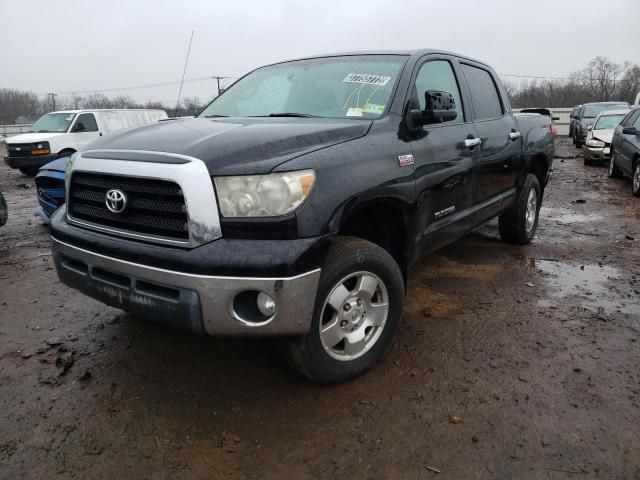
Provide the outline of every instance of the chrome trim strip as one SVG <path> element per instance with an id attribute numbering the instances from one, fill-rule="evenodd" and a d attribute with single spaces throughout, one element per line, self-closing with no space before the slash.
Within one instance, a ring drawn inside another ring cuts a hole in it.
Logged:
<path id="1" fill-rule="evenodd" d="M 193 247 L 215 240 L 222 235 L 214 186 L 205 164 L 201 160 L 184 155 L 161 152 L 148 152 L 160 155 L 172 156 L 189 162 L 180 164 L 141 162 L 83 157 L 83 153 L 109 152 L 146 152 L 141 150 L 96 149 L 76 154 L 70 164 L 70 168 L 67 173 L 66 194 L 69 199 L 70 177 L 76 172 L 82 172 L 171 181 L 178 184 L 181 188 L 184 196 L 189 226 L 189 239 L 185 241 L 154 235 L 148 235 L 76 219 L 68 211 L 68 201 L 65 205 L 67 221 L 72 224 L 106 233 L 129 238 L 176 246 Z"/>
<path id="2" fill-rule="evenodd" d="M 207 333 L 213 335 L 295 335 L 307 333 L 310 329 L 318 284 L 321 272 L 319 268 L 296 276 L 288 277 L 246 277 L 214 276 L 185 273 L 148 266 L 95 253 L 59 240 L 51 236 L 53 255 L 62 254 L 73 259 L 120 274 L 163 285 L 195 290 L 199 295 L 204 326 Z M 269 321 L 258 324 L 252 324 L 238 317 L 233 310 L 233 300 L 236 294 L 247 290 L 262 291 L 270 295 L 276 302 L 276 312 Z"/>

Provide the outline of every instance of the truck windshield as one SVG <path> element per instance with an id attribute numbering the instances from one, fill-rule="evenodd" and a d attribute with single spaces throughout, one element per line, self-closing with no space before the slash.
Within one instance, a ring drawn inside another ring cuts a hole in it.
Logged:
<path id="1" fill-rule="evenodd" d="M 199 117 L 264 117 L 273 116 L 343 118 L 379 118 L 386 110 L 406 57 L 398 55 L 363 55 L 331 57 L 293 61 L 257 69 L 238 81 L 206 107 Z"/>
<path id="2" fill-rule="evenodd" d="M 609 129 L 615 129 L 626 115 L 627 114 L 622 114 L 618 115 L 612 115 L 600 116 L 595 126 L 594 125 L 594 130 Z"/>
<path id="3" fill-rule="evenodd" d="M 50 113 L 43 116 L 32 126 L 32 131 L 37 133 L 44 132 L 51 132 L 62 133 L 66 132 L 75 115 L 74 113 Z"/>
<path id="4" fill-rule="evenodd" d="M 628 104 L 622 103 L 620 104 L 602 104 L 586 105 L 583 110 L 582 116 L 585 118 L 594 118 L 600 113 L 605 110 L 618 109 L 623 109 L 628 108 Z"/>

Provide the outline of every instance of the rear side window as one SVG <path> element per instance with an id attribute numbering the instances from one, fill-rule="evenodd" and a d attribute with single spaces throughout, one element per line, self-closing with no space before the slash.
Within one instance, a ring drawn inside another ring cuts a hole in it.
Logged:
<path id="1" fill-rule="evenodd" d="M 445 91 L 452 94 L 456 103 L 457 118 L 446 123 L 463 123 L 465 119 L 459 88 L 454 72 L 450 63 L 444 60 L 435 60 L 427 62 L 421 66 L 415 81 L 415 87 L 418 98 L 420 109 L 424 110 L 426 106 L 425 92 L 429 90 Z"/>
<path id="2" fill-rule="evenodd" d="M 84 127 L 84 132 L 91 132 L 98 131 L 97 123 L 93 114 L 89 113 L 86 113 L 79 115 L 76 122 L 76 126 L 81 122 Z"/>
<path id="3" fill-rule="evenodd" d="M 469 88 L 476 118 L 478 120 L 497 118 L 504 114 L 498 91 L 492 77 L 488 71 L 469 65 L 463 64 L 462 66 Z"/>

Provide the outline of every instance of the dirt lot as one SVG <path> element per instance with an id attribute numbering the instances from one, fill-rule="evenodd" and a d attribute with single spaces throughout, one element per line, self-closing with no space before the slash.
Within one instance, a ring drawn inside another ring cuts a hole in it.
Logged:
<path id="1" fill-rule="evenodd" d="M 286 367 L 266 341 L 212 339 L 185 334 L 137 319 L 85 297 L 58 283 L 49 252 L 47 229 L 34 217 L 36 202 L 32 179 L 0 166 L 0 189 L 6 193 L 11 220 L 0 232 L 0 478 L 103 478 L 170 479 L 192 478 L 535 479 L 640 479 L 640 201 L 631 195 L 629 181 L 606 179 L 606 168 L 586 167 L 565 139 L 558 143 L 555 173 L 546 195 L 537 237 L 529 248 L 507 246 L 499 241 L 495 222 L 420 263 L 411 276 L 404 322 L 388 354 L 376 369 L 356 381 L 332 387 L 313 385 Z"/>

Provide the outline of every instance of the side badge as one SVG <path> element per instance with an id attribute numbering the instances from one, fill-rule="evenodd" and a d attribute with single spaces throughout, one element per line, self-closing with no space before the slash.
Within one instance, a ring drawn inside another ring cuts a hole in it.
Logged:
<path id="1" fill-rule="evenodd" d="M 401 167 L 410 166 L 414 164 L 414 158 L 412 154 L 409 154 L 405 155 L 400 155 L 398 156 L 398 160 L 399 164 Z"/>

